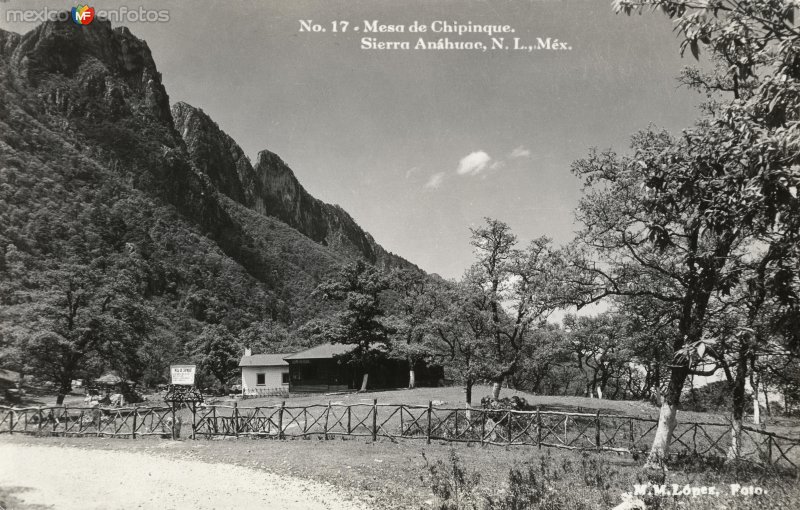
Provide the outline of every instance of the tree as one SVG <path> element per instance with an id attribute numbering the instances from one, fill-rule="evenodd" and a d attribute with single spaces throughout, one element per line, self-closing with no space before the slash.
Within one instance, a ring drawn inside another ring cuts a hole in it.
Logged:
<path id="1" fill-rule="evenodd" d="M 363 369 L 361 391 L 365 391 L 367 387 L 370 367 L 375 359 L 383 354 L 376 347 L 387 347 L 392 330 L 385 322 L 385 311 L 381 296 L 390 286 L 388 277 L 376 268 L 360 260 L 342 268 L 336 277 L 319 285 L 315 291 L 315 295 L 342 303 L 345 307 L 328 320 L 318 321 L 308 327 L 313 329 L 313 335 L 328 342 L 355 345 L 351 354 L 353 361 Z"/>
<path id="2" fill-rule="evenodd" d="M 573 315 L 569 315 L 564 318 L 564 326 L 569 332 L 568 339 L 579 368 L 584 376 L 586 388 L 586 396 L 601 399 L 607 394 L 607 388 L 610 382 L 621 377 L 627 365 L 632 360 L 632 354 L 626 347 L 626 332 L 627 326 L 620 315 L 610 312 L 594 317 L 577 317 Z"/>
<path id="3" fill-rule="evenodd" d="M 407 361 L 409 365 L 409 378 L 408 389 L 415 388 L 415 366 L 422 361 L 432 359 L 433 349 L 431 342 L 433 336 L 429 328 L 431 319 L 442 304 L 437 298 L 437 294 L 431 291 L 434 284 L 431 277 L 417 271 L 400 269 L 392 272 L 389 277 L 391 290 L 397 295 L 397 301 L 392 305 L 393 312 L 387 319 L 386 323 L 390 325 L 392 332 L 390 338 L 393 352 Z"/>
<path id="4" fill-rule="evenodd" d="M 96 255 L 91 258 L 80 252 L 81 242 L 72 241 L 71 248 L 64 256 L 34 270 L 27 268 L 19 278 L 25 284 L 16 291 L 13 304 L 2 308 L 3 322 L 13 326 L 13 336 L 23 370 L 56 383 L 58 390 L 57 403 L 62 403 L 64 398 L 71 390 L 74 378 L 95 376 L 107 364 L 126 370 L 129 375 L 141 376 L 138 347 L 149 332 L 150 314 L 142 302 L 144 279 L 141 262 L 129 251 Z M 81 234 L 92 238 L 92 230 L 87 228 Z"/>
<path id="5" fill-rule="evenodd" d="M 649 459 L 650 465 L 661 465 L 666 457 L 676 421 L 681 392 L 688 375 L 701 373 L 695 353 L 703 355 L 709 304 L 715 293 L 727 291 L 737 282 L 738 268 L 730 261 L 742 242 L 742 213 L 751 204 L 746 200 L 740 202 L 735 194 L 719 193 L 728 181 L 747 180 L 738 151 L 718 153 L 719 145 L 732 142 L 726 129 L 709 126 L 700 134 L 690 134 L 677 140 L 662 132 L 646 131 L 634 137 L 631 156 L 621 157 L 612 152 L 591 152 L 589 158 L 575 163 L 572 170 L 584 180 L 584 194 L 578 207 L 578 218 L 584 225 L 574 247 L 574 275 L 570 280 L 579 306 L 614 295 L 653 299 L 660 303 L 662 314 L 672 319 L 676 328 L 671 347 L 675 357 L 670 367 L 670 380 L 665 390 L 657 431 Z"/>
<path id="6" fill-rule="evenodd" d="M 512 387 L 529 391 L 535 393 L 541 393 L 547 389 L 546 383 L 554 383 L 554 371 L 561 362 L 565 361 L 566 353 L 565 345 L 567 344 L 565 331 L 555 324 L 544 323 L 540 325 L 531 332 L 520 353 L 519 368 L 509 377 Z M 557 384 L 553 384 L 550 387 L 551 391 Z"/>
<path id="7" fill-rule="evenodd" d="M 625 341 L 634 367 L 629 366 L 630 376 L 626 382 L 627 393 L 634 398 L 655 400 L 661 406 L 661 389 L 668 383 L 669 367 L 672 357 L 672 343 L 677 333 L 677 323 L 672 315 L 664 315 L 664 305 L 657 300 L 643 296 L 633 298 L 621 296 L 613 299 L 614 307 L 613 312 L 622 316 L 626 327 Z"/>
<path id="8" fill-rule="evenodd" d="M 615 0 L 615 10 L 629 14 L 649 7 L 660 10 L 673 20 L 682 39 L 681 52 L 688 48 L 697 59 L 701 46 L 709 49 L 713 58 L 719 63 L 718 72 L 708 75 L 695 70 L 684 74 L 685 81 L 709 94 L 713 101 L 705 108 L 712 116 L 700 129 L 687 133 L 686 139 L 695 146 L 706 146 L 705 155 L 695 154 L 694 167 L 701 171 L 690 175 L 706 182 L 684 181 L 677 189 L 684 199 L 705 200 L 702 225 L 733 246 L 736 237 L 758 237 L 776 229 L 797 233 L 799 224 L 797 189 L 800 178 L 800 140 L 795 133 L 800 117 L 800 33 L 794 23 L 795 2 L 788 0 L 740 0 L 700 2 L 692 0 Z M 675 347 L 684 360 L 690 359 L 694 349 L 702 344 L 697 338 Z M 741 342 L 737 380 L 741 381 L 746 375 L 747 342 Z M 710 185 L 718 199 L 688 191 Z M 733 399 L 737 402 L 741 401 L 742 391 L 738 388 Z M 716 257 L 728 257 L 730 250 L 721 250 Z M 711 295 L 716 291 L 708 288 L 701 293 Z M 663 180 L 655 188 L 663 191 Z M 694 351 L 702 357 L 706 348 L 701 347 L 701 352 Z M 661 160 L 667 168 L 673 162 Z M 670 202 L 661 202 L 663 207 L 670 207 Z"/>
<path id="9" fill-rule="evenodd" d="M 242 352 L 241 347 L 234 336 L 224 325 L 207 325 L 202 332 L 189 346 L 192 357 L 196 362 L 201 370 L 213 376 L 218 381 L 220 388 L 224 390 L 235 375 L 238 367 L 239 358 Z"/>
<path id="10" fill-rule="evenodd" d="M 708 350 L 709 355 L 723 372 L 732 395 L 731 403 L 732 427 L 728 459 L 735 460 L 740 457 L 741 434 L 746 404 L 746 383 L 750 381 L 754 396 L 754 415 L 758 420 L 758 385 L 760 374 L 770 365 L 783 364 L 783 358 L 799 357 L 800 351 L 797 346 L 798 336 L 797 322 L 800 309 L 800 278 L 797 273 L 799 244 L 793 239 L 797 234 L 778 231 L 782 237 L 773 237 L 769 244 L 764 240 L 749 249 L 741 260 L 742 273 L 739 285 L 727 296 L 719 296 L 719 306 L 723 311 L 711 327 L 716 341 Z"/>
<path id="11" fill-rule="evenodd" d="M 252 348 L 254 352 L 268 353 L 273 352 L 277 353 L 290 351 L 297 348 L 300 343 L 283 325 L 270 319 L 254 322 L 239 332 L 238 337 L 239 343 L 247 347 Z"/>
<path id="12" fill-rule="evenodd" d="M 472 305 L 481 295 L 473 295 L 474 288 L 465 285 L 461 282 L 435 281 L 430 291 L 440 305 L 435 308 L 427 325 L 432 337 L 431 342 L 433 358 L 449 366 L 457 379 L 464 385 L 466 407 L 470 408 L 472 404 L 472 393 L 473 385 L 482 378 L 485 372 L 484 364 L 487 330 L 485 317 Z"/>
<path id="13" fill-rule="evenodd" d="M 550 239 L 542 237 L 532 241 L 525 250 L 516 249 L 517 240 L 506 223 L 487 217 L 485 226 L 471 229 L 472 239 L 471 243 L 475 249 L 476 262 L 469 268 L 463 279 L 462 288 L 466 289 L 470 298 L 467 302 L 472 308 L 471 317 L 484 319 L 484 323 L 481 329 L 484 333 L 484 376 L 493 381 L 493 398 L 498 398 L 503 381 L 518 369 L 521 353 L 532 329 L 542 322 L 559 304 L 553 290 L 561 260 Z"/>

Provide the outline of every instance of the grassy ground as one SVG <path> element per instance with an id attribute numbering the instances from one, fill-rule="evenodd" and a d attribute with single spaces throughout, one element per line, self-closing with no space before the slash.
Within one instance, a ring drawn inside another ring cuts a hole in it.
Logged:
<path id="1" fill-rule="evenodd" d="M 464 406 L 464 392 L 462 387 L 444 387 L 442 388 L 425 388 L 379 391 L 363 393 L 294 395 L 287 398 L 271 397 L 249 399 L 237 401 L 240 407 L 273 406 L 285 401 L 287 406 L 304 406 L 318 404 L 372 404 L 374 398 L 381 404 L 427 405 L 429 401 L 433 401 L 436 407 L 459 408 Z M 501 397 L 521 396 L 531 405 L 554 410 L 574 412 L 593 412 L 597 411 L 641 417 L 658 418 L 659 408 L 646 401 L 629 401 L 592 399 L 583 397 L 535 395 L 511 389 L 502 389 Z M 791 437 L 800 437 L 800 420 L 784 418 L 770 418 L 763 416 L 766 421 L 766 430 Z M 678 419 L 687 422 L 705 422 L 725 424 L 729 423 L 728 415 L 720 413 L 702 413 L 687 411 L 681 411 Z M 479 405 L 481 397 L 490 395 L 491 387 L 478 385 L 473 388 L 473 405 Z M 220 403 L 232 403 L 233 400 L 221 398 L 216 400 Z"/>
<path id="2" fill-rule="evenodd" d="M 536 472 L 546 472 L 546 485 L 558 493 L 569 493 L 592 509 L 607 509 L 619 503 L 622 492 L 631 492 L 635 483 L 644 482 L 640 461 L 612 454 L 586 454 L 546 449 L 485 447 L 436 443 L 428 446 L 421 442 L 380 440 L 374 443 L 363 439 L 307 440 L 219 440 L 215 441 L 119 440 L 80 438 L 2 436 L 0 440 L 26 444 L 65 446 L 93 449 L 134 451 L 176 459 L 193 459 L 216 463 L 225 463 L 331 483 L 352 493 L 377 509 L 433 508 L 436 502 L 432 488 L 433 480 L 428 466 L 440 461 L 449 466 L 450 451 L 455 451 L 466 472 L 479 473 L 480 481 L 470 485 L 471 497 L 481 501 L 485 496 L 496 497 L 506 491 L 509 468 L 532 466 Z M 665 498 L 661 508 L 683 508 L 712 509 L 722 508 L 795 509 L 800 502 L 800 489 L 796 481 L 751 469 L 731 473 L 707 465 L 699 466 L 690 463 L 668 473 L 664 483 L 699 486 L 717 485 L 722 495 L 716 497 L 709 496 Z M 744 497 L 729 495 L 728 482 L 755 486 L 767 488 L 767 495 Z"/>
<path id="3" fill-rule="evenodd" d="M 438 442 L 428 445 L 421 441 L 380 439 L 375 443 L 363 438 L 338 438 L 326 441 L 318 437 L 280 441 L 268 439 L 227 439 L 188 441 L 111 439 L 9 436 L 5 435 L 0 440 L 43 445 L 133 451 L 179 459 L 186 458 L 236 465 L 330 483 L 350 491 L 376 509 L 431 508 L 438 504 L 431 487 L 442 484 L 429 469 L 440 461 L 439 476 L 452 467 L 451 451 L 455 453 L 465 472 L 478 474 L 481 481 L 469 484 L 467 499 L 496 498 L 507 490 L 509 470 L 515 467 L 524 472 L 532 467 L 552 494 L 567 492 L 577 497 L 572 503 L 549 508 L 570 508 L 575 501 L 585 502 L 588 508 L 610 508 L 619 503 L 622 493 L 632 491 L 634 484 L 645 481 L 640 459 L 608 453 L 588 453 L 520 447 L 509 448 Z M 715 496 L 663 498 L 647 508 L 759 508 L 800 508 L 800 486 L 796 480 L 777 473 L 765 473 L 749 466 L 736 469 L 684 459 L 668 473 L 663 483 L 698 486 L 717 485 L 722 494 Z M 286 398 L 264 398 L 239 401 L 241 407 L 278 405 L 285 400 L 287 406 L 305 406 L 317 404 L 371 404 L 374 398 L 384 404 L 426 405 L 431 400 L 439 407 L 463 407 L 462 388 L 421 388 L 359 394 L 303 395 Z M 572 411 L 589 411 L 599 409 L 605 412 L 656 417 L 659 409 L 645 402 L 614 401 L 568 397 L 538 396 L 504 389 L 502 396 L 518 395 L 527 399 L 530 404 Z M 768 494 L 748 497 L 729 495 L 729 483 L 766 487 Z M 725 415 L 685 412 L 680 415 L 681 420 L 725 422 Z M 13 488 L 0 489 L 0 508 L 20 508 Z M 795 422 L 782 422 L 771 426 L 798 436 L 800 429 Z M 475 387 L 475 402 L 489 393 L 489 387 Z M 82 405 L 82 398 L 74 394 L 67 405 Z M 39 405 L 52 404 L 49 397 L 42 395 Z M 218 404 L 232 404 L 234 400 L 216 399 Z M 160 404 L 159 395 L 153 395 L 150 402 Z"/>

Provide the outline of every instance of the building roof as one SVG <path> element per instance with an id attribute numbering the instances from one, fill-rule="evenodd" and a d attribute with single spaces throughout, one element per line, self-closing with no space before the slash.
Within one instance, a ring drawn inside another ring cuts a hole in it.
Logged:
<path id="1" fill-rule="evenodd" d="M 257 366 L 288 366 L 288 363 L 283 359 L 292 353 L 283 353 L 279 354 L 257 354 L 242 357 L 238 367 Z"/>
<path id="2" fill-rule="evenodd" d="M 109 371 L 104 374 L 100 377 L 95 380 L 95 384 L 110 386 L 115 386 L 125 382 L 132 385 L 132 381 L 126 381 L 114 371 Z"/>
<path id="3" fill-rule="evenodd" d="M 328 359 L 351 352 L 357 346 L 352 344 L 335 344 L 328 343 L 319 345 L 303 351 L 283 357 L 286 360 L 322 359 Z"/>

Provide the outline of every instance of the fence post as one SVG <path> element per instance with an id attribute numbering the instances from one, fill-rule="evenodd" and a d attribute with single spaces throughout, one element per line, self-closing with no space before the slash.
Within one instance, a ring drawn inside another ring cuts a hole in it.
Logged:
<path id="1" fill-rule="evenodd" d="M 598 451 L 601 449 L 600 428 L 600 411 L 598 408 L 595 418 L 595 436 L 596 448 Z"/>
<path id="2" fill-rule="evenodd" d="M 135 406 L 134 409 L 133 419 L 132 430 L 132 439 L 136 439 L 137 422 L 138 412 L 138 406 Z"/>
<path id="3" fill-rule="evenodd" d="M 537 424 L 537 444 L 539 449 L 541 449 L 542 445 L 542 429 L 541 431 L 542 423 L 540 411 L 540 406 L 537 406 L 536 412 Z"/>
<path id="4" fill-rule="evenodd" d="M 65 438 L 67 433 L 68 428 L 69 420 L 68 412 L 66 404 L 63 404 L 63 416 L 62 418 L 64 431 L 63 434 Z"/>
<path id="5" fill-rule="evenodd" d="M 772 436 L 767 436 L 768 438 L 767 445 L 768 461 L 768 465 L 772 465 Z"/>
<path id="6" fill-rule="evenodd" d="M 401 424 L 400 431 L 400 436 L 403 437 L 405 429 L 404 424 L 404 417 L 403 413 L 404 409 L 404 405 L 400 403 L 400 426 Z"/>
<path id="7" fill-rule="evenodd" d="M 42 409 L 40 405 L 37 409 L 38 420 L 37 427 L 37 435 L 41 435 L 42 421 Z"/>
<path id="8" fill-rule="evenodd" d="M 324 438 L 327 442 L 328 438 L 328 430 L 329 418 L 331 407 L 331 402 L 330 399 L 328 405 L 326 409 L 326 413 L 324 425 Z"/>
<path id="9" fill-rule="evenodd" d="M 431 444 L 431 429 L 432 407 L 432 401 L 429 401 L 429 403 L 427 411 L 427 421 L 426 440 L 427 444 Z"/>
<path id="10" fill-rule="evenodd" d="M 172 402 L 171 409 L 172 420 L 171 421 L 171 436 L 174 441 L 176 438 L 176 407 L 175 402 Z"/>
<path id="11" fill-rule="evenodd" d="M 218 425 L 216 413 L 216 406 L 212 406 L 212 412 L 213 430 L 215 435 L 218 434 Z"/>
<path id="12" fill-rule="evenodd" d="M 481 428 L 480 441 L 482 447 L 484 445 L 485 431 L 486 414 L 486 409 L 485 408 L 480 410 L 481 416 Z"/>
<path id="13" fill-rule="evenodd" d="M 373 414 L 372 439 L 374 443 L 377 439 L 377 409 L 378 411 L 377 404 L 377 399 L 374 399 L 373 406 Z"/>
<path id="14" fill-rule="evenodd" d="M 10 409 L 9 410 L 9 420 L 10 418 L 9 424 L 10 426 L 9 431 L 9 435 L 13 435 L 14 427 L 14 409 L 12 408 Z"/>
<path id="15" fill-rule="evenodd" d="M 285 403 L 285 401 L 282 401 L 282 402 L 279 409 L 278 425 L 279 429 L 278 438 L 280 439 L 284 439 L 283 424 L 283 418 Z"/>
<path id="16" fill-rule="evenodd" d="M 459 415 L 458 411 L 459 411 L 458 407 L 455 408 L 454 431 L 455 429 L 454 436 L 457 439 L 459 435 L 458 430 L 458 415 Z"/>
<path id="17" fill-rule="evenodd" d="M 196 439 L 196 430 L 197 426 L 196 417 L 196 407 L 197 403 L 196 402 L 192 402 L 192 428 L 191 439 L 194 440 Z"/>
<path id="18" fill-rule="evenodd" d="M 510 409 L 508 412 L 507 410 L 507 415 L 506 419 L 507 423 L 508 439 L 507 446 L 510 446 L 512 442 L 512 412 Z"/>
<path id="19" fill-rule="evenodd" d="M 239 419 L 238 402 L 234 402 L 234 414 L 233 418 L 234 432 L 235 437 L 238 438 L 239 436 Z"/>
<path id="20" fill-rule="evenodd" d="M 303 432 L 304 436 L 306 435 L 308 431 L 307 408 L 303 406 Z"/>
<path id="21" fill-rule="evenodd" d="M 347 433 L 349 436 L 352 432 L 351 427 L 351 407 L 349 404 L 347 407 Z"/>
<path id="22" fill-rule="evenodd" d="M 631 442 L 630 452 L 633 453 L 635 449 L 635 442 L 634 429 L 633 418 L 629 418 L 629 430 L 630 434 Z"/>

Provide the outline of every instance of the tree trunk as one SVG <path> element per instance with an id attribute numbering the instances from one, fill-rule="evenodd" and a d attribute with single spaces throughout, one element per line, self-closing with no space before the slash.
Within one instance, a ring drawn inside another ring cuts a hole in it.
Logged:
<path id="1" fill-rule="evenodd" d="M 742 419 L 734 417 L 731 428 L 731 438 L 727 456 L 727 460 L 728 462 L 737 460 L 740 456 L 741 452 L 741 441 Z"/>
<path id="2" fill-rule="evenodd" d="M 602 390 L 600 386 L 599 385 L 596 389 L 598 399 L 601 400 L 603 399 L 603 394 Z"/>
<path id="3" fill-rule="evenodd" d="M 761 424 L 760 413 L 760 405 L 759 401 L 758 394 L 754 392 L 753 401 L 753 422 L 756 426 Z"/>
<path id="4" fill-rule="evenodd" d="M 465 401 L 467 406 L 471 408 L 472 402 L 472 387 L 473 383 L 471 379 L 467 379 L 465 383 Z"/>
<path id="5" fill-rule="evenodd" d="M 367 390 L 368 380 L 369 375 L 366 371 L 363 375 L 361 388 L 360 388 L 359 392 L 364 392 Z"/>
<path id="6" fill-rule="evenodd" d="M 758 376 L 754 375 L 751 378 L 751 384 L 753 392 L 753 423 L 758 426 L 761 422 L 760 417 L 759 390 L 759 383 Z"/>
<path id="7" fill-rule="evenodd" d="M 414 366 L 412 366 L 409 371 L 409 381 L 408 388 L 410 389 L 414 389 L 415 387 L 415 371 L 413 367 Z"/>
<path id="8" fill-rule="evenodd" d="M 744 414 L 745 402 L 745 389 L 747 366 L 747 347 L 743 346 L 740 350 L 739 357 L 739 362 L 736 368 L 736 372 L 734 381 L 733 396 L 732 417 L 731 438 L 727 456 L 729 461 L 738 459 L 740 457 L 741 441 L 741 433 Z"/>
<path id="9" fill-rule="evenodd" d="M 669 403 L 666 398 L 661 407 L 656 433 L 654 439 L 645 467 L 648 468 L 661 468 L 666 460 L 668 455 L 673 432 L 677 424 L 677 418 L 678 404 Z"/>
<path id="10" fill-rule="evenodd" d="M 677 424 L 677 415 L 680 397 L 688 372 L 687 368 L 673 368 L 669 383 L 663 396 L 656 433 L 644 468 L 663 468 L 668 456 L 674 430 Z"/>
<path id="11" fill-rule="evenodd" d="M 495 401 L 499 399 L 502 383 L 502 378 L 498 379 L 493 382 L 492 391 L 492 397 Z"/>
<path id="12" fill-rule="evenodd" d="M 57 398 L 56 405 L 62 405 L 64 401 L 66 395 L 70 393 L 72 389 L 71 378 L 62 380 L 59 386 L 58 394 Z"/>

